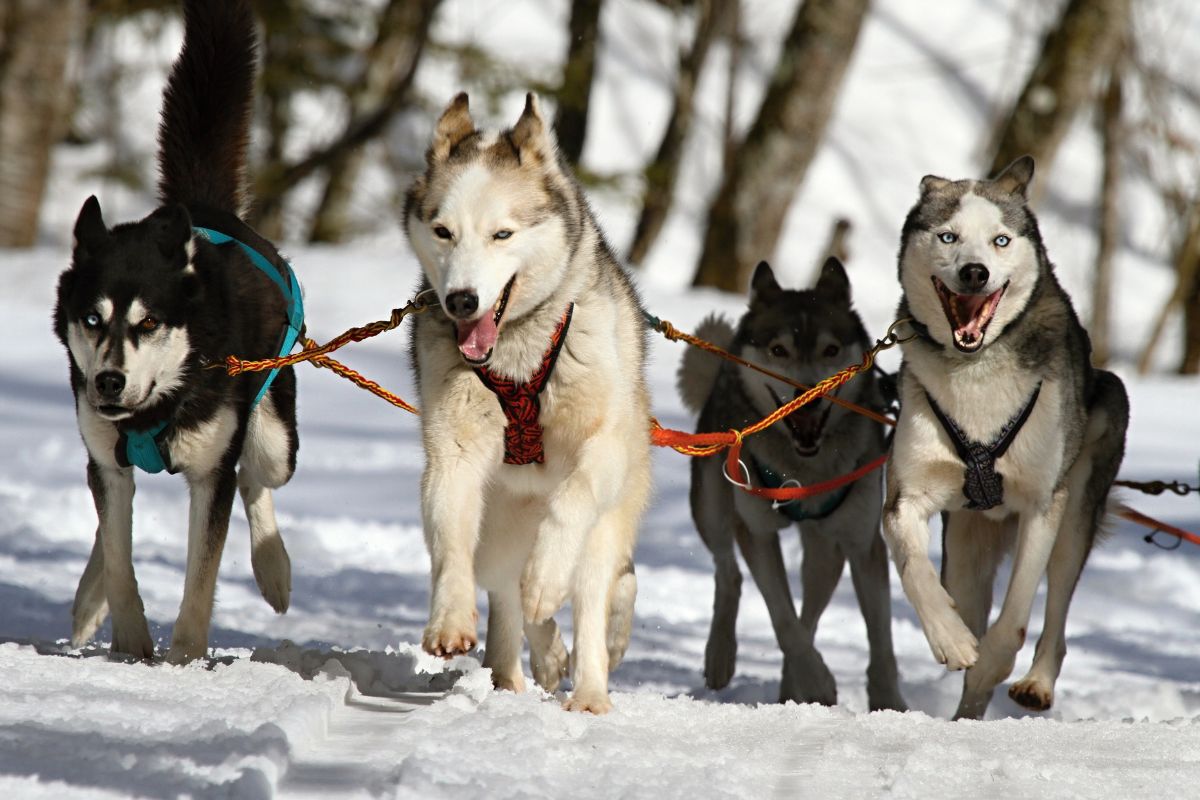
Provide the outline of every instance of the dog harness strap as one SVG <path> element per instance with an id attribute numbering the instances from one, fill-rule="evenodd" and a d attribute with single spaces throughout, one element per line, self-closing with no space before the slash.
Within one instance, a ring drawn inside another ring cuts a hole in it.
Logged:
<path id="1" fill-rule="evenodd" d="M 1008 449 L 1031 414 L 1040 393 L 1040 381 L 1022 409 L 1004 425 L 996 439 L 990 445 L 970 440 L 961 429 L 938 405 L 926 390 L 926 397 L 935 416 L 949 436 L 956 452 L 965 465 L 963 492 L 968 501 L 966 508 L 974 510 L 987 510 L 1003 503 L 1003 476 L 995 471 L 995 463 Z"/>
<path id="2" fill-rule="evenodd" d="M 257 250 L 232 236 L 210 228 L 195 226 L 192 231 L 214 244 L 219 245 L 230 243 L 236 244 L 247 256 L 254 265 L 277 285 L 287 303 L 287 323 L 283 333 L 278 355 L 287 356 L 302 335 L 304 324 L 303 299 L 297 279 L 290 263 L 281 257 L 282 271 Z M 280 368 L 275 368 L 270 371 L 251 404 L 251 409 L 257 406 L 277 376 Z"/>
<path id="3" fill-rule="evenodd" d="M 135 466 L 151 474 L 158 473 L 164 470 L 171 474 L 176 474 L 171 464 L 169 451 L 166 445 L 166 431 L 169 423 L 165 420 L 145 431 L 121 431 L 115 451 L 116 460 L 121 467 Z"/>
<path id="4" fill-rule="evenodd" d="M 775 504 L 775 510 L 796 522 L 822 520 L 834 513 L 842 504 L 851 490 L 852 485 L 846 485 L 831 494 L 817 509 L 809 510 L 800 499 Z M 783 487 L 784 481 L 781 477 L 763 463 L 747 455 L 747 459 L 758 473 L 761 482 L 766 488 L 777 489 Z"/>
<path id="5" fill-rule="evenodd" d="M 570 304 L 551 337 L 551 342 L 539 367 L 526 382 L 518 383 L 512 379 L 497 376 L 485 367 L 478 367 L 474 370 L 485 386 L 496 395 L 506 419 L 504 463 L 513 465 L 544 464 L 543 430 L 539 422 L 540 408 L 540 394 L 550 377 L 569 328 L 574 306 Z"/>

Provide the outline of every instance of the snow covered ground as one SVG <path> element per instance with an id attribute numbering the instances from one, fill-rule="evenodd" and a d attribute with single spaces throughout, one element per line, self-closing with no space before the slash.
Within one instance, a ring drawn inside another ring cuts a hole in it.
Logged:
<path id="1" fill-rule="evenodd" d="M 557 797 L 1193 797 L 1200 776 L 1200 548 L 1155 549 L 1125 522 L 1094 555 L 1077 592 L 1068 627 L 1068 653 L 1053 712 L 1029 715 L 999 693 L 984 723 L 949 723 L 962 678 L 935 665 L 914 615 L 893 576 L 894 635 L 908 713 L 865 713 L 866 634 L 847 580 L 840 586 L 816 638 L 839 684 L 838 708 L 774 705 L 781 662 L 764 606 L 747 579 L 739 621 L 739 673 L 722 693 L 705 691 L 700 671 L 711 606 L 712 568 L 687 514 L 687 461 L 671 451 L 655 453 L 655 496 L 637 550 L 639 593 L 633 642 L 613 681 L 615 711 L 602 718 L 564 713 L 553 697 L 494 692 L 476 657 L 443 663 L 419 652 L 429 588 L 416 491 L 422 460 L 415 420 L 326 372 L 300 367 L 301 454 L 296 477 L 276 498 L 293 565 L 293 601 L 287 616 L 275 616 L 258 595 L 250 569 L 245 518 L 236 510 L 220 578 L 209 662 L 181 668 L 108 661 L 106 625 L 95 649 L 67 649 L 70 602 L 96 527 L 66 380 L 66 360 L 48 324 L 55 278 L 66 262 L 70 220 L 87 193 L 112 191 L 81 176 L 70 157 L 59 171 L 40 249 L 0 256 L 0 498 L 0 790 L 12 797 L 234 796 Z M 1007 2 L 953 3 L 926 19 L 916 3 L 880 3 L 866 26 L 827 144 L 810 173 L 775 262 L 786 283 L 806 282 L 832 216 L 849 213 L 857 222 L 850 275 L 869 329 L 885 329 L 898 294 L 894 276 L 896 236 L 921 174 L 972 175 L 987 114 L 970 102 L 1013 92 L 1031 48 L 1032 22 L 1013 23 Z M 386 314 L 408 297 L 417 269 L 403 239 L 393 231 L 338 248 L 287 247 L 305 287 L 311 333 L 321 340 Z M 678 212 L 640 281 L 648 309 L 687 330 L 711 309 L 737 314 L 739 298 L 683 289 L 699 241 L 695 229 L 716 170 L 711 149 L 722 87 L 713 85 Z M 631 169 L 656 143 L 671 55 L 647 46 L 624 49 L 605 63 L 587 158 L 605 169 Z M 1119 364 L 1132 396 L 1133 417 L 1123 478 L 1196 480 L 1200 421 L 1190 411 L 1198 390 L 1195 379 L 1139 378 Z M 176 477 L 138 475 L 134 561 L 153 634 L 166 644 L 181 595 L 187 493 Z M 1082 309 L 1094 243 L 1086 228 L 1096 167 L 1093 133 L 1081 122 L 1047 181 L 1042 220 L 1051 254 Z M 1169 230 L 1136 186 L 1126 198 L 1129 233 L 1119 256 L 1117 353 L 1129 361 L 1169 285 L 1161 242 Z M 449 35 L 558 53 L 558 3 L 457 1 L 440 21 Z M 411 399 L 404 333 L 393 333 L 343 351 L 346 362 Z M 655 412 L 668 427 L 690 427 L 672 388 L 682 346 L 655 339 L 650 370 Z M 646 2 L 615 0 L 604 23 L 634 45 L 670 31 L 669 18 Z M 1186 528 L 1200 528 L 1196 499 L 1128 497 L 1133 506 Z M 597 195 L 598 210 L 619 244 L 633 224 L 626 196 Z M 765 1 L 746 16 L 753 35 L 768 43 L 788 11 Z M 122 196 L 121 219 L 148 212 L 150 199 Z M 426 85 L 453 87 L 454 77 L 431 69 Z M 786 558 L 798 570 L 798 542 L 786 536 Z M 1031 645 L 1017 659 L 1017 676 L 1030 664 Z M 149 99 L 142 123 L 152 122 L 156 100 Z"/>

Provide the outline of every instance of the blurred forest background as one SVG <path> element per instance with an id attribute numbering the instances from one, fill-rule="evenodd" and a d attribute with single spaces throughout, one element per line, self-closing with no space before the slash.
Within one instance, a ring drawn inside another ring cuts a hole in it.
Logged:
<path id="1" fill-rule="evenodd" d="M 787 6 L 790 25 L 778 31 L 778 48 L 765 51 L 742 35 L 749 15 L 758 13 L 764 0 L 545 0 L 546 9 L 566 27 L 565 46 L 552 72 L 435 34 L 443 0 L 256 0 L 263 41 L 253 163 L 254 225 L 272 238 L 336 244 L 397 223 L 404 187 L 421 162 L 430 124 L 450 96 L 426 96 L 415 76 L 432 61 L 471 88 L 473 106 L 495 119 L 500 99 L 527 88 L 541 92 L 555 110 L 561 150 L 590 188 L 623 192 L 638 209 L 632 235 L 613 243 L 635 270 L 654 250 L 677 195 L 684 150 L 697 122 L 697 88 L 707 69 L 728 72 L 719 185 L 706 202 L 693 284 L 741 292 L 755 262 L 774 251 L 791 204 L 822 141 L 865 20 L 884 2 L 867 0 L 774 0 L 775 7 Z M 1169 223 L 1165 234 L 1175 282 L 1137 359 L 1145 371 L 1161 338 L 1182 331 L 1178 372 L 1200 372 L 1200 130 L 1185 123 L 1200 111 L 1200 76 L 1188 70 L 1175 75 L 1154 55 L 1162 50 L 1162 6 L 1130 0 L 1013 0 L 1036 53 L 1013 98 L 983 98 L 988 134 L 978 145 L 978 176 L 990 175 L 1023 152 L 1035 155 L 1040 175 L 1050 171 L 1068 129 L 1083 118 L 1097 130 L 1103 169 L 1089 210 L 1096 248 L 1091 298 L 1076 298 L 1092 332 L 1097 363 L 1108 360 L 1113 256 L 1121 239 L 1121 190 L 1131 178 L 1151 185 Z M 17 248 L 35 245 L 52 162 L 75 149 L 103 150 L 97 169 L 104 180 L 148 196 L 154 191 L 150 152 L 131 141 L 122 110 L 145 64 L 119 55 L 158 46 L 164 27 L 179 24 L 174 0 L 3 0 L 0 4 L 0 246 Z M 579 163 L 587 142 L 590 99 L 598 66 L 635 48 L 658 48 L 672 63 L 672 106 L 652 156 L 635 172 L 608 172 Z M 602 35 L 601 15 L 631 4 L 658 5 L 675 20 L 671 38 L 614 41 Z M 826 251 L 846 256 L 859 219 L 837 219 L 829 226 Z M 748 76 L 761 83 L 761 99 L 750 115 L 733 113 Z M 321 131 L 303 130 L 304 109 L 317 107 Z M 923 3 L 933 15 L 941 4 Z"/>

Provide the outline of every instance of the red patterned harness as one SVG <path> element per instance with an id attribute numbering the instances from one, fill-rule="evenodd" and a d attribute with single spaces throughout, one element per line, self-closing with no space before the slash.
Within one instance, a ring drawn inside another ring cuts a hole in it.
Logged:
<path id="1" fill-rule="evenodd" d="M 550 345 L 539 367 L 525 383 L 518 383 L 511 379 L 497 376 L 484 367 L 477 367 L 475 371 L 485 386 L 497 396 L 506 419 L 504 463 L 513 465 L 544 464 L 543 429 L 539 423 L 540 407 L 540 393 L 548 381 L 567 333 L 573 311 L 573 303 L 567 309 L 552 336 Z"/>

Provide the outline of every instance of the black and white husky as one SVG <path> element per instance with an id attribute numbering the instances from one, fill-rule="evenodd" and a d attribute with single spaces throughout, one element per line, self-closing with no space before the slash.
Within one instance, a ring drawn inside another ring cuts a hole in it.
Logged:
<path id="1" fill-rule="evenodd" d="M 926 175 L 903 230 L 898 269 L 903 292 L 898 316 L 913 318 L 918 335 L 903 345 L 904 358 L 900 382 L 901 412 L 888 471 L 884 531 L 906 593 L 920 619 L 935 658 L 951 669 L 967 669 L 957 717 L 982 717 L 995 687 L 1009 676 L 1024 640 L 1036 589 L 1044 573 L 1048 575 L 1045 622 L 1030 671 L 1008 691 L 1013 700 L 1032 709 L 1048 709 L 1066 650 L 1064 632 L 1069 602 L 1104 515 L 1107 496 L 1123 456 L 1129 401 L 1117 376 L 1091 367 L 1089 340 L 1054 273 L 1025 194 L 1035 163 L 1023 156 L 990 181 L 950 180 Z M 999 618 L 988 628 L 997 565 L 1010 550 L 1015 558 Z M 944 551 L 941 581 L 927 553 L 930 516 L 944 513 Z"/>
<path id="2" fill-rule="evenodd" d="M 77 590 L 73 611 L 73 644 L 86 642 L 111 611 L 114 652 L 150 659 L 155 654 L 131 562 L 134 467 L 183 474 L 190 489 L 186 576 L 182 603 L 166 659 L 174 664 L 190 661 L 206 652 L 216 576 L 236 491 L 240 490 L 250 523 L 253 571 L 264 597 L 280 614 L 288 608 L 291 565 L 276 525 L 271 492 L 292 476 L 298 444 L 295 421 L 295 378 L 289 367 L 270 380 L 227 376 L 223 369 L 205 369 L 230 354 L 259 359 L 276 355 L 298 335 L 300 298 L 293 274 L 274 249 L 236 217 L 244 203 L 244 175 L 255 67 L 255 27 L 248 0 L 189 0 L 184 3 L 185 40 L 165 90 L 159 135 L 160 207 L 143 220 L 107 228 L 95 196 L 85 202 L 75 225 L 72 265 L 60 276 L 54 330 L 68 350 L 78 423 L 89 456 L 87 474 L 99 518 L 95 544 Z"/>
<path id="3" fill-rule="evenodd" d="M 845 487 L 801 501 L 778 505 L 735 488 L 725 475 L 725 456 L 693 459 L 690 498 L 693 519 L 715 562 L 714 613 L 705 655 L 705 682 L 712 689 L 725 687 L 735 671 L 736 621 L 741 591 L 741 575 L 735 552 L 736 542 L 765 601 L 784 660 L 780 700 L 834 704 L 837 697 L 835 680 L 813 644 L 815 630 L 848 561 L 871 647 L 867 690 L 870 709 L 904 710 L 893 649 L 887 552 L 879 532 L 882 484 L 878 471 Z M 795 291 L 781 288 L 765 261 L 754 272 L 748 309 L 735 328 L 720 316 L 706 320 L 696 334 L 808 386 L 861 359 L 870 343 L 860 318 L 851 305 L 850 283 L 839 260 L 829 258 L 814 289 Z M 821 482 L 860 468 L 885 452 L 885 440 L 881 425 L 829 401 L 815 401 L 746 441 L 741 455 L 747 472 L 740 478 L 755 486 L 771 488 Z M 699 414 L 698 430 L 719 431 L 740 428 L 769 414 L 795 394 L 791 385 L 692 348 L 685 353 L 679 373 L 679 390 L 686 404 Z M 801 615 L 796 614 L 782 554 L 779 531 L 798 523 L 803 544 Z M 871 372 L 845 385 L 837 394 L 844 399 L 881 410 L 887 401 L 881 378 Z"/>

